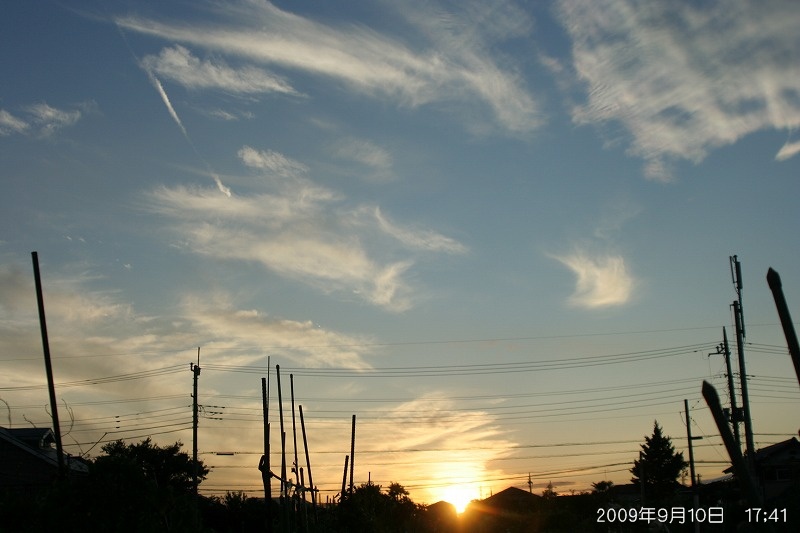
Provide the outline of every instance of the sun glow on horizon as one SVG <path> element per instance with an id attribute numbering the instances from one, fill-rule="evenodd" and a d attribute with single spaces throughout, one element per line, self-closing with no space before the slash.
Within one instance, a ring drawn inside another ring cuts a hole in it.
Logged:
<path id="1" fill-rule="evenodd" d="M 479 497 L 471 487 L 463 485 L 455 485 L 446 488 L 442 493 L 442 499 L 455 507 L 458 514 L 462 514 L 465 510 L 468 504 L 473 500 Z"/>

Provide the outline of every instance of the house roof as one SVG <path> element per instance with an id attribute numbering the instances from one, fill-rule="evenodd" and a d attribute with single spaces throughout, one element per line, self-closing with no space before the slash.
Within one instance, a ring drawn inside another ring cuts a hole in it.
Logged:
<path id="1" fill-rule="evenodd" d="M 4 441 L 10 445 L 18 448 L 57 468 L 58 466 L 58 459 L 55 450 L 49 446 L 55 439 L 52 429 L 48 428 L 8 428 L 0 427 L 0 440 Z M 68 470 L 79 473 L 84 473 L 88 472 L 88 466 L 81 460 L 76 460 L 65 453 L 65 458 Z"/>
<path id="2" fill-rule="evenodd" d="M 756 452 L 756 460 L 760 463 L 769 463 L 775 460 L 783 461 L 787 460 L 800 461 L 800 442 L 794 436 L 790 439 L 777 443 L 771 445 L 761 449 Z"/>
<path id="3" fill-rule="evenodd" d="M 10 428 L 6 430 L 11 436 L 33 447 L 44 448 L 55 442 L 55 437 L 51 428 L 40 428 L 32 427 L 30 428 Z"/>
<path id="4" fill-rule="evenodd" d="M 541 496 L 532 493 L 512 486 L 505 489 L 481 501 L 485 504 L 500 507 L 515 507 L 521 505 L 526 505 L 532 503 L 537 503 L 542 500 Z"/>
<path id="5" fill-rule="evenodd" d="M 768 466 L 778 464 L 783 464 L 789 462 L 800 462 L 800 442 L 797 438 L 793 437 L 787 440 L 776 443 L 757 450 L 755 454 L 756 463 L 761 466 Z M 733 465 L 722 471 L 725 473 L 733 473 Z"/>

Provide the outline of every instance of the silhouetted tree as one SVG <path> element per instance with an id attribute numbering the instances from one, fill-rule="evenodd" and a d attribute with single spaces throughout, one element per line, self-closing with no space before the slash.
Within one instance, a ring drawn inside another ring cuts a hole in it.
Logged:
<path id="1" fill-rule="evenodd" d="M 555 499 L 558 495 L 557 491 L 554 488 L 552 482 L 549 482 L 547 486 L 542 493 L 542 497 L 547 500 L 551 500 Z"/>
<path id="2" fill-rule="evenodd" d="M 593 493 L 598 494 L 604 494 L 608 492 L 613 487 L 614 483 L 611 481 L 604 481 L 606 480 L 592 483 Z"/>
<path id="3" fill-rule="evenodd" d="M 196 528 L 198 517 L 192 492 L 194 463 L 187 453 L 181 451 L 182 444 L 178 442 L 162 447 L 156 445 L 148 438 L 138 444 L 127 444 L 121 440 L 108 443 L 101 448 L 105 454 L 97 458 L 91 466 L 89 480 L 94 502 L 93 508 L 89 510 L 92 522 L 109 530 L 130 531 L 153 529 L 180 531 Z M 199 483 L 208 473 L 208 469 L 198 460 L 197 470 Z"/>
<path id="4" fill-rule="evenodd" d="M 672 499 L 680 485 L 677 480 L 689 464 L 684 460 L 682 452 L 676 452 L 669 436 L 664 436 L 661 428 L 656 419 L 654 423 L 653 434 L 649 437 L 645 436 L 645 443 L 641 445 L 642 450 L 641 459 L 636 459 L 630 471 L 634 476 L 631 481 L 638 486 L 644 483 L 646 497 L 656 502 L 663 502 Z"/>
<path id="5" fill-rule="evenodd" d="M 417 525 L 421 520 L 419 509 L 408 496 L 408 492 L 401 484 L 392 482 L 387 493 L 381 492 L 381 486 L 371 483 L 362 484 L 343 500 L 338 507 L 338 531 L 360 531 L 380 533 L 401 532 L 418 529 Z"/>

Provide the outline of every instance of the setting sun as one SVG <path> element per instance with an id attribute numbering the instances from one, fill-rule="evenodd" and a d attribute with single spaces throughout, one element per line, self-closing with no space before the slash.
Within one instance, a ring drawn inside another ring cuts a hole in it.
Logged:
<path id="1" fill-rule="evenodd" d="M 470 487 L 464 486 L 452 486 L 447 488 L 443 492 L 442 499 L 445 501 L 454 505 L 458 514 L 463 513 L 469 503 L 478 497 Z"/>

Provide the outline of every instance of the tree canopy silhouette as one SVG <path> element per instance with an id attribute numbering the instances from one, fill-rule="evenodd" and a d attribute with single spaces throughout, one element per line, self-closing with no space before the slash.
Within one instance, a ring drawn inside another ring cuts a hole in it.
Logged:
<path id="1" fill-rule="evenodd" d="M 650 437 L 645 436 L 645 443 L 641 445 L 642 450 L 639 459 L 635 460 L 633 466 L 630 471 L 634 476 L 631 481 L 639 487 L 644 482 L 645 497 L 657 501 L 665 501 L 675 494 L 680 485 L 677 480 L 685 470 L 688 464 L 684 459 L 682 452 L 676 452 L 669 436 L 663 435 L 662 429 L 656 420 L 654 424 L 653 433 Z"/>

